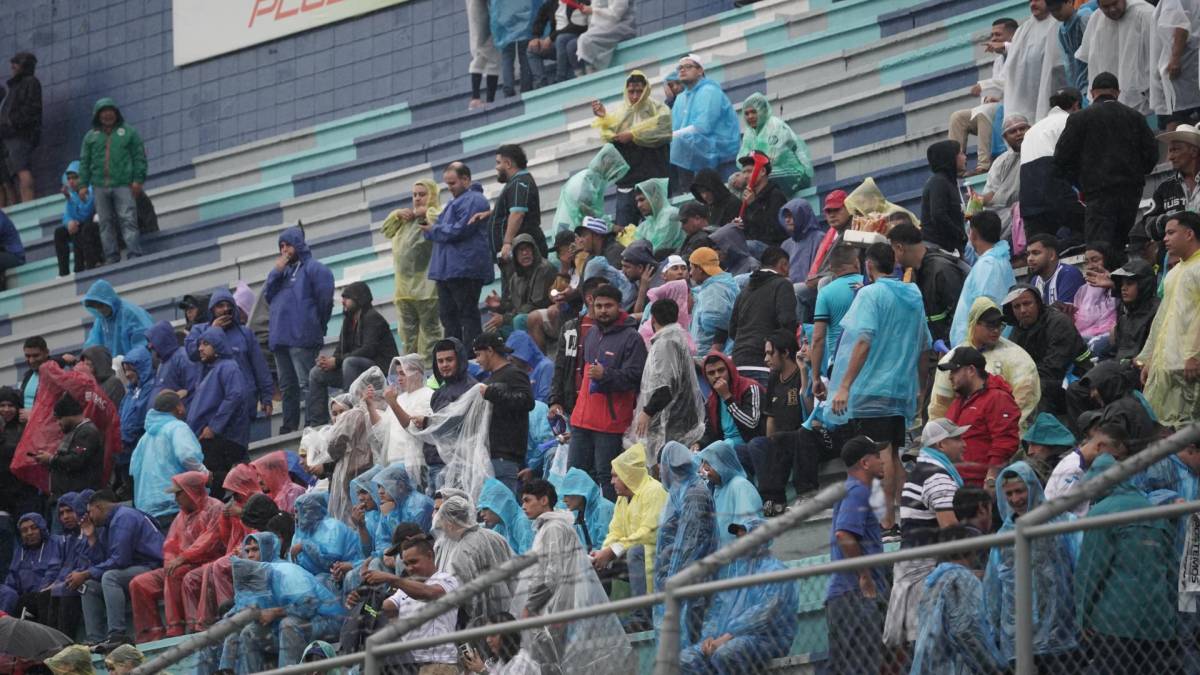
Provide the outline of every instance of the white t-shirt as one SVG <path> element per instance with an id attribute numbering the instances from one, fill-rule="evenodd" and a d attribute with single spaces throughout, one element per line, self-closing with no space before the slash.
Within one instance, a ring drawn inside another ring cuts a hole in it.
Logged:
<path id="1" fill-rule="evenodd" d="M 406 633 L 400 640 L 412 640 L 447 634 L 455 631 L 458 613 L 456 608 L 446 612 Z M 414 650 L 410 653 L 415 663 L 443 663 L 458 664 L 457 646 L 453 643 L 449 642 L 445 644 L 423 649 Z M 397 607 L 399 619 L 405 617 L 421 609 L 427 603 L 408 596 L 403 590 L 399 590 L 388 599 Z M 455 591 L 460 585 L 458 580 L 451 574 L 439 571 L 426 580 L 425 584 L 439 586 L 447 593 Z"/>
<path id="2" fill-rule="evenodd" d="M 1086 473 L 1082 466 L 1082 457 L 1077 450 L 1068 453 L 1062 457 L 1054 469 L 1046 484 L 1044 492 L 1046 499 L 1049 500 L 1066 495 L 1079 489 L 1079 485 Z M 1077 517 L 1085 517 L 1091 505 L 1085 501 L 1076 506 L 1072 511 Z"/>

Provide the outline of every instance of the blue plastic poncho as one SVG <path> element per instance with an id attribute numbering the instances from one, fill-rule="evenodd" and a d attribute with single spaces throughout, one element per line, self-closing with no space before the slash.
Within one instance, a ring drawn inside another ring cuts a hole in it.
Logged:
<path id="1" fill-rule="evenodd" d="M 477 505 L 477 509 L 488 509 L 500 519 L 499 523 L 490 529 L 505 537 L 515 554 L 523 554 L 530 549 L 534 536 L 531 523 L 522 510 L 510 489 L 496 478 L 489 478 L 484 481 Z"/>
<path id="2" fill-rule="evenodd" d="M 529 377 L 535 400 L 544 402 L 548 399 L 554 372 L 554 362 L 544 354 L 527 332 L 522 330 L 514 330 L 506 341 L 506 346 L 513 351 L 511 355 L 526 363 L 529 368 Z"/>
<path id="3" fill-rule="evenodd" d="M 919 366 L 924 353 L 931 348 L 931 338 L 926 321 L 921 293 L 915 285 L 890 278 L 882 278 L 860 289 L 841 323 L 843 332 L 834 361 L 829 391 L 836 392 L 845 376 L 855 344 L 862 339 L 872 346 L 866 360 L 850 388 L 848 407 L 843 415 L 833 414 L 829 400 L 824 405 L 825 418 L 839 425 L 855 418 L 902 416 L 910 423 L 916 414 L 919 395 Z"/>
<path id="4" fill-rule="evenodd" d="M 932 675 L 962 675 L 1005 671 L 1007 665 L 997 646 L 984 610 L 982 585 L 973 572 L 960 564 L 943 563 L 937 566 L 926 579 L 918 611 L 918 636 L 916 641 L 911 672 Z"/>
<path id="5" fill-rule="evenodd" d="M 372 544 L 370 550 L 364 550 L 364 556 L 382 556 L 384 551 L 391 546 L 390 534 L 387 539 L 382 539 L 378 536 L 380 519 L 382 515 L 379 509 L 379 499 L 377 490 L 372 482 L 373 478 L 385 467 L 372 466 L 358 476 L 352 479 L 349 484 L 349 494 L 351 502 L 357 504 L 359 492 L 366 493 L 370 498 L 374 508 L 364 513 L 364 529 L 371 534 Z"/>
<path id="6" fill-rule="evenodd" d="M 400 522 L 413 522 L 420 526 L 424 532 L 430 532 L 433 508 L 433 503 L 431 499 L 417 490 L 410 475 L 402 462 L 395 462 L 374 476 L 371 483 L 378 489 L 382 488 L 392 499 L 395 505 L 391 511 L 380 518 L 380 527 L 386 528 L 387 537 L 390 541 L 391 533 Z"/>
<path id="7" fill-rule="evenodd" d="M 1050 654 L 1077 648 L 1077 634 L 1075 623 L 1073 589 L 1072 585 L 1075 556 L 1075 546 L 1070 534 L 1032 540 L 1031 552 L 1034 581 L 1034 645 L 1036 654 Z M 997 638 L 1003 658 L 1010 661 L 1015 658 L 1014 632 L 1015 610 L 1015 582 L 1012 547 L 1000 547 L 991 550 L 984 580 L 984 602 L 991 631 Z M 996 483 L 999 512 L 1003 520 L 1000 533 L 1015 528 L 1014 512 L 1002 494 L 1004 482 L 1014 477 L 1024 481 L 1028 492 L 1026 513 L 1041 505 L 1045 500 L 1042 486 L 1032 468 L 1024 462 L 1015 462 L 1000 473 Z M 1070 516 L 1060 515 L 1048 522 L 1066 521 Z"/>
<path id="8" fill-rule="evenodd" d="M 691 451 L 673 440 L 664 446 L 660 459 L 660 468 L 663 486 L 668 492 L 668 498 L 660 516 L 656 544 L 654 575 L 654 591 L 664 590 L 667 580 L 692 563 L 714 552 L 718 547 L 718 538 L 715 505 L 711 494 L 698 475 Z M 689 646 L 695 640 L 699 622 L 695 620 L 702 617 L 707 599 L 693 599 L 684 602 L 683 617 L 695 617 L 686 621 L 681 646 Z M 663 608 L 658 604 L 654 614 L 656 627 L 661 625 Z"/>
<path id="9" fill-rule="evenodd" d="M 742 523 L 760 513 L 763 507 L 762 500 L 753 484 L 749 481 L 733 447 L 725 441 L 717 441 L 706 448 L 697 455 L 702 462 L 706 462 L 719 477 L 719 483 L 714 482 L 713 496 L 716 509 L 718 536 L 722 547 L 735 540 L 735 535 L 728 532 L 729 526 L 735 523 Z"/>
<path id="10" fill-rule="evenodd" d="M 496 48 L 501 50 L 511 47 L 515 49 L 515 43 L 530 40 L 534 17 L 542 3 L 541 0 L 489 0 L 488 5 L 490 31 Z"/>
<path id="11" fill-rule="evenodd" d="M 525 466 L 531 470 L 535 476 L 544 477 L 548 472 L 550 463 L 553 458 L 558 443 L 549 420 L 548 406 L 545 402 L 535 400 L 534 407 L 529 414 L 529 432 L 525 457 Z"/>
<path id="12" fill-rule="evenodd" d="M 704 353 L 710 350 L 714 343 L 717 332 L 728 332 L 733 305 L 740 291 L 736 282 L 728 272 L 711 276 L 691 291 L 694 297 L 691 325 L 689 330 L 698 351 Z"/>
<path id="13" fill-rule="evenodd" d="M 716 594 L 700 634 L 705 638 L 717 638 L 728 633 L 734 638 L 721 646 L 706 660 L 697 645 L 681 653 L 681 665 L 683 673 L 712 673 L 725 674 L 763 672 L 771 659 L 788 656 L 799 627 L 799 594 L 797 585 L 793 580 L 746 587 Z M 771 554 L 768 542 L 746 557 L 736 560 L 721 570 L 719 577 L 723 579 L 756 575 L 783 570 L 787 567 Z M 742 522 L 750 532 L 761 526 L 765 521 L 756 517 Z"/>
<path id="14" fill-rule="evenodd" d="M 734 159 L 739 147 L 740 133 L 738 118 L 731 102 L 717 82 L 703 77 L 695 84 L 678 95 L 672 105 L 672 127 L 674 134 L 671 144 L 670 160 L 672 164 L 694 172 L 707 168 L 715 168 Z"/>
<path id="15" fill-rule="evenodd" d="M 1002 240 L 977 259 L 965 281 L 956 307 L 950 333 L 950 345 L 961 345 L 967 338 L 968 320 L 971 308 L 977 298 L 986 296 L 991 299 L 999 306 L 1009 290 L 1016 282 L 1011 263 L 1011 252 L 1008 242 Z"/>
<path id="16" fill-rule="evenodd" d="M 576 523 L 575 528 L 584 546 L 589 552 L 603 548 L 603 544 L 608 535 L 609 525 L 612 519 L 615 507 L 614 503 L 604 498 L 600 488 L 588 474 L 579 468 L 571 468 L 566 474 L 558 491 L 561 496 L 576 496 L 585 499 L 585 506 L 582 514 L 576 514 Z"/>
<path id="17" fill-rule="evenodd" d="M 343 523 L 328 516 L 328 492 L 310 492 L 298 497 L 295 502 L 296 528 L 292 543 L 301 545 L 301 551 L 294 557 L 294 561 L 310 573 L 326 579 L 334 562 L 357 562 L 362 560 L 361 542 L 356 532 Z"/>
<path id="18" fill-rule="evenodd" d="M 93 283 L 83 300 L 86 310 L 96 319 L 83 346 L 87 347 L 98 345 L 105 346 L 113 357 L 125 355 L 132 347 L 143 346 L 147 343 L 145 332 L 153 323 L 148 313 L 140 307 L 122 299 L 108 281 L 101 279 Z M 106 318 L 96 309 L 86 306 L 90 302 L 99 303 L 112 309 L 110 315 Z"/>
<path id="19" fill-rule="evenodd" d="M 150 410 L 145 417 L 145 431 L 131 455 L 129 470 L 134 486 L 134 504 L 138 509 L 156 517 L 178 512 L 178 507 L 172 495 L 167 492 L 173 476 L 186 471 L 204 471 L 203 454 L 198 439 L 186 422 L 175 417 L 172 413 Z"/>
<path id="20" fill-rule="evenodd" d="M 138 384 L 130 383 L 120 403 L 120 426 L 122 442 L 127 451 L 132 450 L 144 432 L 144 425 L 147 412 L 151 407 L 158 388 L 151 355 L 145 347 L 140 346 L 131 349 L 125 354 L 124 362 L 134 369 L 138 377 Z"/>
<path id="21" fill-rule="evenodd" d="M 585 266 L 583 279 L 586 280 L 595 277 L 601 277 L 620 291 L 623 299 L 629 297 L 631 293 L 636 293 L 636 289 L 620 269 L 612 266 L 604 256 L 592 256 Z"/>

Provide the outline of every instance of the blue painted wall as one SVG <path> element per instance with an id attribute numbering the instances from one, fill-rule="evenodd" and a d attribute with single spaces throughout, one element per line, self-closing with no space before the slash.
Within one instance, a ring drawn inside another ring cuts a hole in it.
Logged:
<path id="1" fill-rule="evenodd" d="M 0 2 L 0 50 L 35 52 L 44 98 L 44 132 L 35 167 L 39 195 L 53 191 L 66 164 L 77 156 L 80 140 L 90 125 L 92 104 L 100 97 L 111 96 L 145 139 L 152 174 L 189 163 L 192 157 L 394 103 L 462 95 L 464 110 L 468 88 L 465 4 L 460 0 L 419 0 L 177 69 L 173 67 L 171 0 L 4 0 Z M 732 0 L 637 0 L 639 32 L 643 35 L 732 8 Z"/>

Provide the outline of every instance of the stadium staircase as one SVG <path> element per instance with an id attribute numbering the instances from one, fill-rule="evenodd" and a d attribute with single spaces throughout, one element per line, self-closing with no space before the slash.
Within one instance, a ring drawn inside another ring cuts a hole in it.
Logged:
<path id="1" fill-rule="evenodd" d="M 967 90 L 992 64 L 982 45 L 992 20 L 1004 16 L 1025 19 L 1027 4 L 1021 0 L 764 0 L 626 42 L 619 47 L 612 68 L 535 91 L 481 111 L 465 112 L 461 95 L 399 104 L 196 158 L 188 165 L 156 172 L 148 184 L 162 231 L 144 238 L 145 256 L 84 273 L 58 278 L 51 235 L 61 216 L 62 200 L 58 194 L 7 210 L 26 243 L 29 263 L 8 273 L 8 290 L 0 293 L 0 381 L 16 382 L 23 367 L 21 344 L 28 335 L 43 334 L 56 353 L 79 348 L 91 320 L 80 300 L 95 279 L 108 279 L 123 297 L 143 306 L 155 320 L 183 321 L 176 302 L 183 296 L 244 280 L 258 292 L 276 256 L 280 230 L 302 220 L 313 253 L 333 270 L 338 288 L 357 280 L 370 284 L 379 310 L 395 325 L 390 245 L 377 230 L 388 212 L 409 203 L 413 180 L 433 176 L 450 160 L 466 159 L 491 198 L 499 191 L 491 165 L 497 144 L 522 143 L 542 192 L 543 222 L 550 228 L 559 190 L 569 175 L 584 168 L 601 144 L 591 122 L 590 101 L 598 97 L 609 105 L 618 100 L 628 70 L 645 71 L 658 98 L 661 79 L 682 55 L 693 51 L 706 59 L 708 76 L 720 82 L 736 105 L 759 90 L 807 142 L 815 167 L 815 185 L 803 194 L 816 206 L 818 196 L 836 188 L 851 189 L 870 175 L 890 199 L 916 211 L 927 170 L 924 148 L 946 135 L 949 113 L 974 104 Z M 823 578 L 802 581 L 802 628 L 790 658 L 775 662 L 777 672 L 810 672 L 824 654 Z M 819 562 L 828 549 L 828 513 L 776 543 L 776 554 L 796 566 Z M 295 446 L 299 434 L 277 436 L 278 412 L 272 424 L 260 420 L 252 453 Z M 653 657 L 652 635 L 634 635 L 645 673 Z M 842 480 L 845 468 L 833 461 L 823 468 L 822 483 Z M 341 324 L 339 306 L 327 333 L 335 340 Z M 144 646 L 153 652 L 174 645 L 175 639 Z"/>

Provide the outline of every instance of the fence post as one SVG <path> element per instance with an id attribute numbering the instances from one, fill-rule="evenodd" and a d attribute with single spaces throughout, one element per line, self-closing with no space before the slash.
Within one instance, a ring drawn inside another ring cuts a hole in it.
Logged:
<path id="1" fill-rule="evenodd" d="M 221 642 L 226 636 L 241 630 L 245 626 L 258 619 L 259 609 L 249 608 L 219 622 L 202 632 L 192 636 L 151 660 L 139 666 L 132 671 L 132 675 L 148 675 L 161 672 L 196 651 L 212 644 Z"/>
<path id="2" fill-rule="evenodd" d="M 1014 529 L 1014 559 L 1015 641 L 1016 675 L 1033 675 L 1033 588 L 1031 564 L 1030 539 L 1025 533 L 1025 525 L 1023 520 L 1018 520 Z"/>

